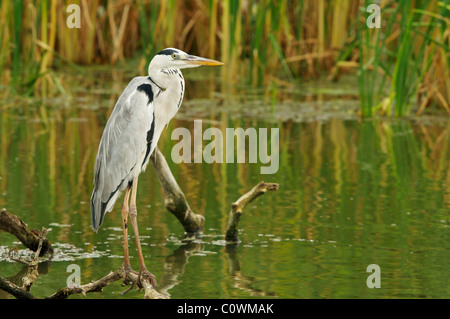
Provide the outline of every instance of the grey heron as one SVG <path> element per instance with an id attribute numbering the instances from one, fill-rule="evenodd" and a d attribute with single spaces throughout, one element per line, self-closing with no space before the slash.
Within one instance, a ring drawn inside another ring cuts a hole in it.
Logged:
<path id="1" fill-rule="evenodd" d="M 146 169 L 151 155 L 155 149 L 163 129 L 176 114 L 182 102 L 185 89 L 185 82 L 180 69 L 197 67 L 203 65 L 222 65 L 222 62 L 195 56 L 174 48 L 167 48 L 155 55 L 148 66 L 148 76 L 140 76 L 133 78 L 124 90 L 117 101 L 104 129 L 97 153 L 94 170 L 94 186 L 90 204 L 92 229 L 96 232 L 102 224 L 105 214 L 113 209 L 114 204 L 121 192 L 125 191 L 121 212 L 124 241 L 124 268 L 128 271 L 132 271 L 128 249 L 128 215 L 130 219 L 135 237 L 139 260 L 139 268 L 138 283 L 142 276 L 148 276 L 153 286 L 156 286 L 156 279 L 146 268 L 139 238 L 137 218 L 136 196 L 139 174 Z"/>

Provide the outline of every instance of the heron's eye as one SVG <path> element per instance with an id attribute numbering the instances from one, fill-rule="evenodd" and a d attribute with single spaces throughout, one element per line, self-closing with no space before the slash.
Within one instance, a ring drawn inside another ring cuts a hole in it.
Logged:
<path id="1" fill-rule="evenodd" d="M 173 59 L 176 59 L 177 58 L 177 54 L 173 53 L 172 56 Z"/>

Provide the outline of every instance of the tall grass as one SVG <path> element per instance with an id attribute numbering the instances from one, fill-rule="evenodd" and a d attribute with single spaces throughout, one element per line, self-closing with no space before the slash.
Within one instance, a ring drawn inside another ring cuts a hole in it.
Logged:
<path id="1" fill-rule="evenodd" d="M 449 100 L 450 89 L 449 62 L 449 5 L 439 0 L 421 0 L 381 1 L 382 29 L 368 29 L 365 23 L 368 13 L 364 10 L 373 1 L 331 0 L 306 1 L 298 0 L 255 1 L 205 0 L 190 1 L 116 0 L 18 0 L 0 2 L 0 70 L 3 82 L 14 88 L 16 92 L 45 96 L 63 85 L 53 85 L 57 80 L 53 70 L 62 64 L 120 63 L 133 56 L 142 56 L 140 70 L 144 72 L 145 66 L 154 54 L 164 47 L 177 47 L 192 53 L 223 60 L 227 65 L 221 71 L 226 82 L 246 81 L 254 86 L 295 85 L 297 79 L 306 80 L 328 74 L 331 79 L 338 80 L 343 72 L 357 72 L 362 104 L 361 113 L 365 116 L 381 114 L 400 116 L 410 113 L 414 104 L 419 115 L 430 105 L 439 105 L 450 113 Z M 71 29 L 66 26 L 67 4 L 79 4 L 81 11 L 81 29 Z"/>
<path id="2" fill-rule="evenodd" d="M 404 0 L 397 2 L 387 3 L 381 10 L 384 23 L 381 29 L 369 29 L 364 20 L 360 21 L 356 30 L 359 53 L 359 61 L 358 76 L 363 115 L 370 116 L 379 113 L 398 116 L 409 115 L 414 104 L 421 105 L 416 113 L 420 113 L 433 97 L 450 114 L 448 90 L 450 72 L 448 68 L 449 50 L 449 34 L 450 20 L 443 17 L 448 16 L 449 9 L 444 6 L 442 2 L 434 1 L 417 1 Z M 426 95 L 425 101 L 421 101 L 423 95 Z M 419 103 L 414 103 L 415 97 Z"/>

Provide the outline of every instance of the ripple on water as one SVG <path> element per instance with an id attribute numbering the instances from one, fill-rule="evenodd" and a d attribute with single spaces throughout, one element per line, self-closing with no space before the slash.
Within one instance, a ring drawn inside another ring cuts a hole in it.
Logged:
<path id="1" fill-rule="evenodd" d="M 104 251 L 96 250 L 95 247 L 91 251 L 87 251 L 74 245 L 65 243 L 54 243 L 52 245 L 54 252 L 52 259 L 52 261 L 72 261 L 86 259 L 95 258 L 99 258 L 105 256 L 109 256 L 109 250 Z"/>

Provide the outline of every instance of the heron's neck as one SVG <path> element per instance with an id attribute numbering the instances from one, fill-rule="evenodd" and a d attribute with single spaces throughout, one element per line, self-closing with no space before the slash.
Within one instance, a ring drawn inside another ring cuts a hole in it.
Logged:
<path id="1" fill-rule="evenodd" d="M 153 68 L 149 67 L 149 78 L 162 90 L 157 94 L 158 103 L 155 102 L 155 112 L 156 120 L 165 125 L 173 118 L 181 105 L 184 94 L 184 79 L 180 69 L 167 69 Z"/>
<path id="2" fill-rule="evenodd" d="M 167 89 L 171 90 L 172 89 L 179 89 L 179 84 L 180 80 L 183 80 L 183 89 L 184 87 L 184 79 L 179 69 L 174 69 L 166 68 L 162 69 L 158 67 L 153 67 L 150 64 L 148 71 L 149 71 L 149 75 L 153 82 L 160 87 L 163 91 Z"/>

